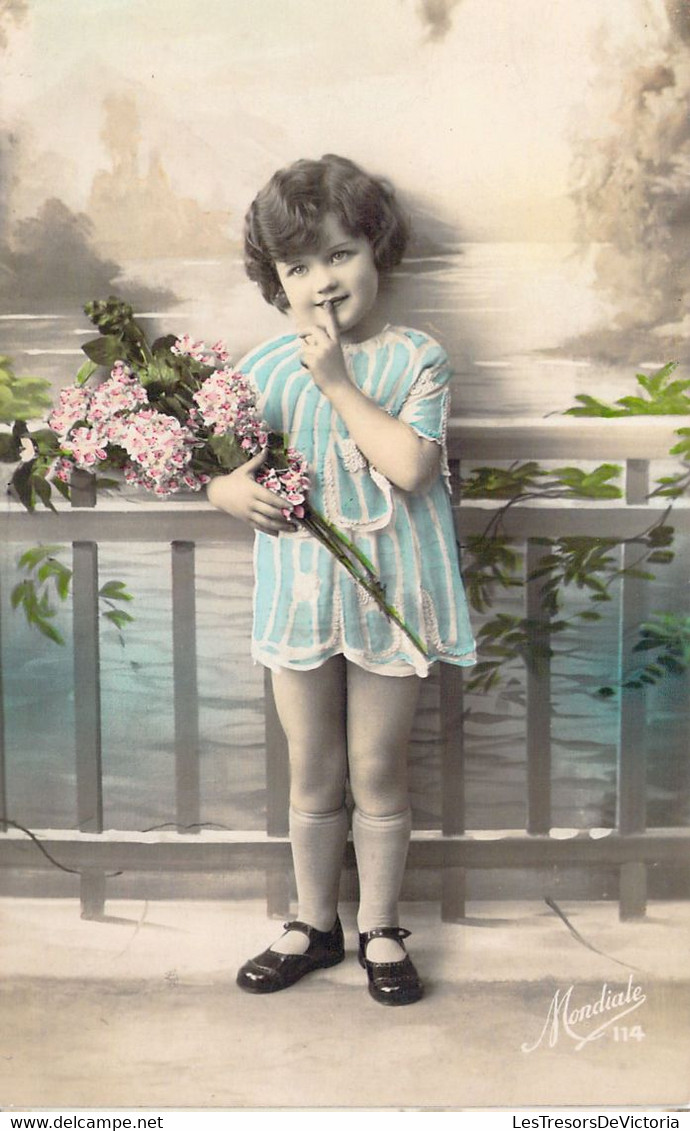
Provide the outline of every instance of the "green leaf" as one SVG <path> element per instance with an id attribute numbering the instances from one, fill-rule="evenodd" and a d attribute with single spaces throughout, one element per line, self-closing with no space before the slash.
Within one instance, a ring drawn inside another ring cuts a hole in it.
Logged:
<path id="1" fill-rule="evenodd" d="M 247 461 L 246 453 L 242 448 L 234 435 L 227 433 L 219 436 L 212 436 L 209 441 L 209 446 L 218 460 L 222 468 L 228 471 L 232 471 L 241 466 Z"/>
<path id="2" fill-rule="evenodd" d="M 65 549 L 62 545 L 51 544 L 49 545 L 41 545 L 31 548 L 23 553 L 18 560 L 19 568 L 31 570 L 35 568 L 39 563 Z"/>
<path id="3" fill-rule="evenodd" d="M 99 591 L 99 597 L 106 598 L 111 600 L 132 601 L 133 597 L 130 593 L 126 591 L 126 587 L 124 582 L 115 580 L 111 580 L 102 586 Z"/>
<path id="4" fill-rule="evenodd" d="M 104 366 L 111 369 L 117 360 L 124 360 L 125 349 L 120 338 L 110 335 L 104 335 L 82 345 L 82 349 L 89 359 L 98 366 Z"/>
<path id="5" fill-rule="evenodd" d="M 11 480 L 11 484 L 19 500 L 29 512 L 35 510 L 35 498 L 31 483 L 33 467 L 33 463 L 29 462 L 20 465 L 14 473 Z"/>
<path id="6" fill-rule="evenodd" d="M 103 614 L 104 618 L 113 623 L 118 629 L 122 630 L 126 624 L 133 622 L 135 618 L 124 610 L 117 610 L 113 609 L 107 611 Z"/>
<path id="7" fill-rule="evenodd" d="M 153 354 L 168 353 L 178 340 L 177 335 L 173 334 L 168 334 L 155 340 L 152 345 L 152 350 Z"/>
<path id="8" fill-rule="evenodd" d="M 54 510 L 55 508 L 51 501 L 52 488 L 50 484 L 42 475 L 34 474 L 31 480 L 31 485 L 35 493 L 47 509 Z"/>
<path id="9" fill-rule="evenodd" d="M 81 386 L 85 385 L 93 374 L 98 370 L 99 364 L 94 360 L 87 360 L 80 368 L 76 374 L 75 381 L 76 385 Z"/>
<path id="10" fill-rule="evenodd" d="M 36 628 L 46 637 L 55 643 L 61 645 L 65 643 L 64 638 L 60 632 L 52 625 L 43 620 L 36 620 L 35 623 Z"/>
<path id="11" fill-rule="evenodd" d="M 0 433 L 0 462 L 13 463 L 18 462 L 20 455 L 20 447 L 14 435 L 10 433 Z"/>
<path id="12" fill-rule="evenodd" d="M 566 410 L 565 415 L 580 416 L 588 416 L 611 417 L 619 415 L 617 411 L 592 397 L 586 394 L 580 394 L 575 397 L 576 401 L 580 402 L 579 406 Z"/>

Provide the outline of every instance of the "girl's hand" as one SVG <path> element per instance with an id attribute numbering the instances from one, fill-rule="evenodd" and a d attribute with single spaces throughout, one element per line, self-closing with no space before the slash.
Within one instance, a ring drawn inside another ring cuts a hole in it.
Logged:
<path id="1" fill-rule="evenodd" d="M 350 382 L 345 363 L 337 320 L 331 302 L 325 302 L 322 307 L 325 318 L 325 326 L 312 325 L 299 334 L 302 341 L 302 363 L 309 371 L 316 385 L 327 397 L 332 390 Z"/>
<path id="2" fill-rule="evenodd" d="M 294 530 L 296 526 L 281 513 L 286 506 L 285 500 L 257 484 L 253 475 L 266 459 L 268 450 L 264 450 L 228 475 L 213 477 L 207 488 L 207 496 L 212 505 L 249 524 L 256 530 L 271 535 Z"/>

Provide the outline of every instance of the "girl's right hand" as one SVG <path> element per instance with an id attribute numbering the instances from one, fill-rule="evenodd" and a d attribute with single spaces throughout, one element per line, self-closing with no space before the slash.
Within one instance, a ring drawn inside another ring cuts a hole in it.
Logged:
<path id="1" fill-rule="evenodd" d="M 285 500 L 257 484 L 254 477 L 257 470 L 263 464 L 268 451 L 264 450 L 228 475 L 213 477 L 207 488 L 207 496 L 212 505 L 236 518 L 248 523 L 256 530 L 271 535 L 294 530 L 296 526 L 281 513 L 286 506 Z"/>

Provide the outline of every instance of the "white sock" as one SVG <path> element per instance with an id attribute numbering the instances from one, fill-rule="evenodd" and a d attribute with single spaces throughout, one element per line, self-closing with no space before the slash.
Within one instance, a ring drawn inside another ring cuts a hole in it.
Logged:
<path id="1" fill-rule="evenodd" d="M 362 932 L 376 928 L 398 926 L 398 901 L 404 873 L 411 831 L 411 813 L 409 808 L 390 816 L 376 817 L 365 814 L 356 808 L 353 815 L 352 828 L 359 877 L 360 901 L 358 916 L 358 928 Z"/>
<path id="2" fill-rule="evenodd" d="M 305 813 L 291 806 L 289 814 L 289 829 L 298 899 L 298 919 L 321 931 L 330 931 L 336 920 L 340 878 L 349 825 L 347 812 L 344 806 L 338 810 L 323 814 Z M 308 947 L 307 935 L 294 931 L 288 933 L 271 946 L 280 953 L 303 953 Z"/>

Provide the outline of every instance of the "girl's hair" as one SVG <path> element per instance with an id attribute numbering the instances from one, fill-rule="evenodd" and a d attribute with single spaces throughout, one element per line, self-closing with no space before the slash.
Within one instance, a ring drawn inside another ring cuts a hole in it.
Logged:
<path id="1" fill-rule="evenodd" d="M 379 272 L 390 270 L 399 264 L 403 256 L 409 232 L 408 222 L 390 184 L 382 178 L 371 176 L 349 159 L 329 154 L 318 160 L 302 159 L 276 172 L 254 200 L 245 218 L 245 268 L 250 279 L 257 283 L 265 300 L 285 313 L 289 305 L 275 267 L 275 260 L 285 261 L 318 246 L 321 224 L 326 214 L 333 213 L 352 237 L 365 236 L 371 244 L 375 265 Z"/>

